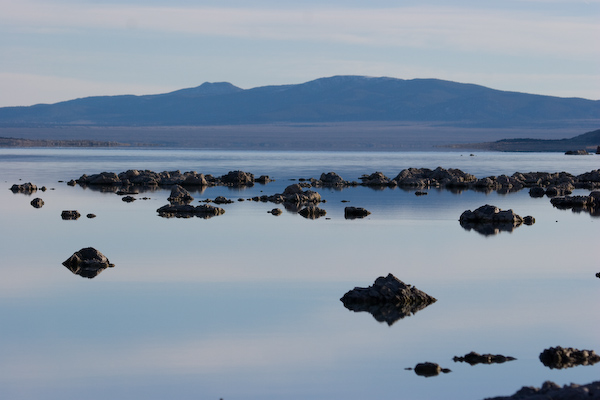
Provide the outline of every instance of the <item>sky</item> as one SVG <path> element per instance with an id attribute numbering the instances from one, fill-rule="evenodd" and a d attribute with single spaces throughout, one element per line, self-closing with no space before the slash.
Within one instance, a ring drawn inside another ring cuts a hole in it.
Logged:
<path id="1" fill-rule="evenodd" d="M 86 96 L 133 94 L 138 95 L 162 93 L 200 85 L 204 82 L 228 82 L 245 89 L 268 85 L 294 84 L 335 75 L 383 76 L 403 79 L 434 78 L 482 85 L 496 89 L 564 97 L 578 97 L 600 100 L 600 0 L 509 0 L 497 1 L 463 0 L 448 1 L 388 0 L 309 0 L 305 1 L 265 0 L 244 1 L 140 0 L 0 0 L 0 107 L 52 103 Z"/>

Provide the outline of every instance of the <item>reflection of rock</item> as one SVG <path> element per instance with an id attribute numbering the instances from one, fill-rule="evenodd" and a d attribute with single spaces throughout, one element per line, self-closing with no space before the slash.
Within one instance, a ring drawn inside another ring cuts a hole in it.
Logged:
<path id="1" fill-rule="evenodd" d="M 580 350 L 572 348 L 563 348 L 559 346 L 546 349 L 539 356 L 541 362 L 547 367 L 554 369 L 564 369 L 574 367 L 580 365 L 591 365 L 600 362 L 600 356 L 596 354 L 593 350 Z"/>
<path id="2" fill-rule="evenodd" d="M 190 218 L 195 216 L 206 219 L 216 216 L 224 214 L 225 210 L 221 208 L 204 204 L 197 206 L 182 204 L 169 204 L 157 209 L 159 216 L 166 218 L 170 218 L 174 217 L 179 218 Z"/>
<path id="3" fill-rule="evenodd" d="M 453 359 L 454 362 L 465 362 L 471 365 L 482 364 L 488 364 L 503 363 L 509 361 L 515 360 L 514 357 L 499 355 L 485 354 L 481 355 L 475 352 L 471 352 L 462 357 L 455 356 Z"/>
<path id="4" fill-rule="evenodd" d="M 29 182 L 20 185 L 16 184 L 12 185 L 13 186 L 9 189 L 14 193 L 31 193 L 37 191 L 37 186 Z"/>
<path id="5" fill-rule="evenodd" d="M 369 211 L 364 208 L 360 207 L 345 207 L 344 213 L 345 219 L 350 219 L 363 218 L 371 214 Z"/>
<path id="6" fill-rule="evenodd" d="M 62 210 L 61 216 L 63 220 L 75 220 L 79 218 L 80 217 L 80 213 L 76 210 L 64 210 L 63 212 Z"/>
<path id="7" fill-rule="evenodd" d="M 326 211 L 316 206 L 310 206 L 306 207 L 298 211 L 298 215 L 299 214 L 305 218 L 310 219 L 317 219 L 321 217 L 322 216 L 326 215 Z"/>
<path id="8" fill-rule="evenodd" d="M 99 274 L 103 270 L 109 267 L 114 267 L 114 264 L 110 263 L 106 256 L 105 256 L 97 250 L 91 247 L 84 248 L 74 253 L 73 255 L 63 262 L 63 265 L 73 272 L 75 274 L 88 278 L 93 278 Z"/>
<path id="9" fill-rule="evenodd" d="M 517 227 L 524 223 L 524 219 L 510 210 L 502 210 L 497 207 L 490 205 L 484 205 L 473 211 L 467 210 L 462 213 L 459 220 L 462 227 L 467 230 L 473 229 L 484 235 L 493 235 L 503 231 L 511 232 Z M 527 224 L 531 225 L 535 221 L 533 217 L 527 216 Z"/>
<path id="10" fill-rule="evenodd" d="M 442 372 L 447 373 L 451 372 L 451 370 L 443 368 L 437 363 L 427 362 L 423 362 L 425 363 L 420 363 L 415 366 L 414 370 L 417 375 L 427 377 L 431 377 L 439 375 Z"/>
<path id="11" fill-rule="evenodd" d="M 29 203 L 35 208 L 40 208 L 44 205 L 44 201 L 40 198 L 35 198 Z"/>
<path id="12" fill-rule="evenodd" d="M 174 185 L 171 190 L 171 193 L 167 200 L 173 204 L 188 204 L 195 199 L 191 195 L 186 189 L 179 185 Z"/>
<path id="13" fill-rule="evenodd" d="M 592 400 L 600 398 L 600 380 L 586 385 L 573 384 L 565 385 L 561 388 L 558 384 L 550 381 L 545 381 L 540 389 L 532 386 L 523 387 L 511 396 L 504 396 L 485 399 L 488 400 Z"/>
<path id="14" fill-rule="evenodd" d="M 340 299 L 346 308 L 355 312 L 366 311 L 372 314 L 375 319 L 380 322 L 385 322 L 390 326 L 396 321 L 416 313 L 438 300 L 410 285 L 407 285 L 389 273 L 386 278 L 382 277 L 377 278 L 372 286 L 365 288 L 357 287 L 347 293 Z"/>

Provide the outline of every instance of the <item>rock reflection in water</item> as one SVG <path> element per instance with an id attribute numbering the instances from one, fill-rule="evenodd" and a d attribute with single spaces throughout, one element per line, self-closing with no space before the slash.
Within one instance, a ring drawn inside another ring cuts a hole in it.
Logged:
<path id="1" fill-rule="evenodd" d="M 73 273 L 89 279 L 96 277 L 101 272 L 105 269 L 114 267 L 114 264 L 110 263 L 106 256 L 105 256 L 97 250 L 91 247 L 84 248 L 74 253 L 73 255 L 63 262 L 63 265 L 69 269 Z"/>
<path id="2" fill-rule="evenodd" d="M 347 293 L 340 299 L 346 308 L 352 311 L 357 312 L 366 311 L 372 314 L 375 319 L 380 322 L 385 322 L 390 326 L 399 320 L 412 315 L 438 300 L 410 285 L 407 285 L 391 274 L 386 277 L 379 277 L 372 286 L 365 288 L 357 287 Z"/>
<path id="3" fill-rule="evenodd" d="M 469 231 L 472 229 L 485 236 L 495 235 L 503 231 L 507 232 L 511 232 L 516 228 L 523 224 L 528 225 L 535 223 L 535 219 L 531 216 L 522 217 L 513 212 L 513 210 L 502 210 L 492 205 L 484 205 L 473 211 L 467 210 L 461 214 L 459 220 L 460 224 L 464 229 Z"/>

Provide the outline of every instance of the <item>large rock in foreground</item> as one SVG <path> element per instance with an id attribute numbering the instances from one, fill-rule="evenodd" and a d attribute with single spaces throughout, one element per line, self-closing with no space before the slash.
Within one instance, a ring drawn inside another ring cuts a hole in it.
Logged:
<path id="1" fill-rule="evenodd" d="M 114 267 L 114 264 L 110 263 L 106 256 L 105 256 L 93 247 L 87 247 L 89 248 L 84 248 L 74 253 L 73 255 L 63 262 L 63 265 L 73 272 L 73 273 L 90 279 L 95 277 L 103 270 L 110 267 Z"/>
<path id="2" fill-rule="evenodd" d="M 355 312 L 366 311 L 372 314 L 374 318 L 380 322 L 385 322 L 390 326 L 398 320 L 414 314 L 418 311 L 437 301 L 435 298 L 416 288 L 406 284 L 391 274 L 386 277 L 381 277 L 377 278 L 372 286 L 366 288 L 356 287 L 348 292 L 340 299 L 343 303 L 345 307 Z"/>

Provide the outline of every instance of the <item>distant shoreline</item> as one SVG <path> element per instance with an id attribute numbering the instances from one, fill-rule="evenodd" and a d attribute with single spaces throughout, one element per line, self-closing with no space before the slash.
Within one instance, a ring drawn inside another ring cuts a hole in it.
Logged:
<path id="1" fill-rule="evenodd" d="M 82 147 L 86 148 L 91 147 L 129 147 L 130 145 L 126 143 L 113 142 L 90 140 L 62 140 L 40 139 L 10 138 L 4 137 L 0 137 L 0 147 L 17 148 L 40 147 Z"/>

